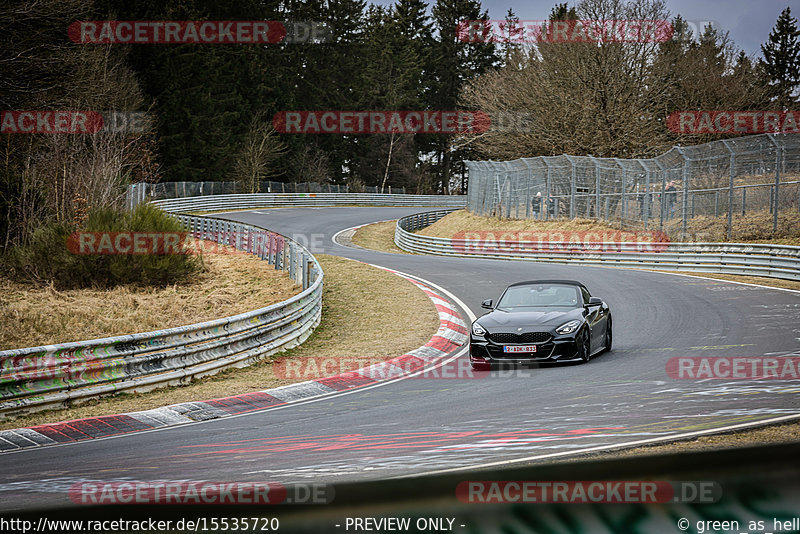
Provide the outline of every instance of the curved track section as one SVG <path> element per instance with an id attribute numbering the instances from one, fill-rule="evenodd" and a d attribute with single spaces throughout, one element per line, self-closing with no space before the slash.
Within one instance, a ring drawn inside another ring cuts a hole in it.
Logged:
<path id="1" fill-rule="evenodd" d="M 6 509 L 66 502 L 66 490 L 79 480 L 271 480 L 287 483 L 308 481 L 327 482 L 394 477 L 515 462 L 524 464 L 559 455 L 672 438 L 796 417 L 800 412 L 797 380 L 672 380 L 666 370 L 668 360 L 676 356 L 767 356 L 800 355 L 800 293 L 661 273 L 572 265 L 560 265 L 392 254 L 343 247 L 330 240 L 336 232 L 355 225 L 392 218 L 424 209 L 416 208 L 289 208 L 223 215 L 229 219 L 255 224 L 310 243 L 312 253 L 338 254 L 411 274 L 445 290 L 476 314 L 484 298 L 495 298 L 508 283 L 531 278 L 573 278 L 583 281 L 593 294 L 604 298 L 615 311 L 615 350 L 584 365 L 541 368 L 523 372 L 499 371 L 471 377 L 407 379 L 334 396 L 216 421 L 45 450 L 32 450 L 0 456 L 0 495 Z"/>

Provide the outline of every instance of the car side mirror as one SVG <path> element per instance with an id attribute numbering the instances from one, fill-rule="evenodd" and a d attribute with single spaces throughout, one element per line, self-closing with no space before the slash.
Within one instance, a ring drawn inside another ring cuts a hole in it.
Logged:
<path id="1" fill-rule="evenodd" d="M 585 305 L 588 307 L 599 306 L 603 306 L 603 302 L 601 298 L 595 297 L 590 297 L 588 304 Z"/>
<path id="2" fill-rule="evenodd" d="M 487 309 L 492 309 L 493 302 L 492 299 L 487 299 L 489 300 L 484 300 L 481 305 L 482 308 Z"/>

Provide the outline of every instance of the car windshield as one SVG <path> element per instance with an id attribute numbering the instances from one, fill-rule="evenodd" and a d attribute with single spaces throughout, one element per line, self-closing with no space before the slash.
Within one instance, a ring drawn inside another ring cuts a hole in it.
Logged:
<path id="1" fill-rule="evenodd" d="M 580 291 L 577 286 L 562 284 L 529 284 L 509 287 L 498 302 L 498 308 L 507 309 L 537 307 L 567 307 L 571 308 L 578 307 L 580 302 Z"/>

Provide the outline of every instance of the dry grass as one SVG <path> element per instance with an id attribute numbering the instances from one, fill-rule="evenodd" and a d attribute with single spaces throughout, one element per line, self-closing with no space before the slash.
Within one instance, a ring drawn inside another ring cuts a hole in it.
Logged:
<path id="1" fill-rule="evenodd" d="M 580 232 L 618 232 L 619 228 L 591 219 L 558 219 L 545 221 L 506 219 L 476 215 L 460 209 L 446 216 L 430 226 L 419 231 L 420 235 L 445 238 L 451 238 L 459 232 L 555 232 L 575 231 Z M 800 213 L 780 213 L 778 221 L 778 233 L 772 233 L 772 215 L 767 212 L 752 212 L 744 216 L 738 215 L 733 218 L 732 240 L 736 242 L 755 242 L 800 245 Z M 727 217 L 716 217 L 698 216 L 689 221 L 687 230 L 690 236 L 689 241 L 726 241 Z M 673 222 L 673 226 L 666 229 L 673 241 L 681 240 L 679 222 Z"/>
<path id="2" fill-rule="evenodd" d="M 297 358 L 318 357 L 342 359 L 362 355 L 371 361 L 399 356 L 426 343 L 438 329 L 438 316 L 432 303 L 424 293 L 408 281 L 388 272 L 354 261 L 326 255 L 317 255 L 325 273 L 322 321 L 313 334 L 304 344 L 291 350 L 243 369 L 230 369 L 211 377 L 200 379 L 186 386 L 167 388 L 140 394 L 125 394 L 93 401 L 70 409 L 43 412 L 0 423 L 0 430 L 67 420 L 149 409 L 175 403 L 204 400 L 271 388 L 298 381 L 278 378 L 273 371 L 273 361 L 277 358 Z"/>
<path id="3" fill-rule="evenodd" d="M 91 339 L 149 331 L 201 322 L 254 310 L 289 298 L 300 290 L 285 272 L 276 270 L 251 254 L 237 253 L 233 254 L 208 254 L 203 257 L 206 270 L 193 278 L 190 282 L 161 288 L 145 288 L 133 286 L 122 286 L 110 290 L 92 289 L 58 291 L 51 286 L 32 286 L 0 279 L 0 349 L 9 349 Z"/>
<path id="4" fill-rule="evenodd" d="M 552 231 L 556 232 L 573 231 L 610 231 L 615 232 L 619 230 L 591 219 L 559 219 L 544 221 L 509 219 L 501 219 L 473 214 L 465 210 L 458 210 L 447 215 L 443 218 L 431 225 L 418 231 L 418 234 L 434 237 L 447 238 L 453 238 L 458 232 L 541 232 Z"/>
<path id="5" fill-rule="evenodd" d="M 800 245 L 800 213 L 788 213 L 779 211 L 777 232 L 773 232 L 773 215 L 766 211 L 752 212 L 744 216 L 738 214 L 733 216 L 731 242 L 763 242 L 792 245 Z M 727 216 L 721 217 L 698 216 L 688 221 L 687 226 L 688 233 L 695 237 L 694 241 L 727 241 Z"/>
<path id="6" fill-rule="evenodd" d="M 353 244 L 370 249 L 384 252 L 409 254 L 395 245 L 394 240 L 396 221 L 386 221 L 363 226 L 356 231 L 352 238 Z"/>

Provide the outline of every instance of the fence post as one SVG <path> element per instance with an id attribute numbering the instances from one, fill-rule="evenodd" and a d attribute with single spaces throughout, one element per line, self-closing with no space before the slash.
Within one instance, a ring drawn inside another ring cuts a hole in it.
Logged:
<path id="1" fill-rule="evenodd" d="M 551 168 L 549 163 L 546 157 L 542 157 L 542 160 L 547 168 L 546 181 L 546 193 L 545 198 L 543 202 L 543 208 L 544 220 L 548 220 L 550 215 L 551 182 Z M 556 215 L 557 211 L 553 213 Z"/>
<path id="2" fill-rule="evenodd" d="M 594 164 L 595 168 L 595 215 L 598 220 L 600 217 L 600 169 L 596 159 L 592 156 L 589 156 Z M 607 208 L 606 210 L 606 220 L 607 218 Z"/>
<path id="3" fill-rule="evenodd" d="M 625 167 L 621 164 L 618 158 L 613 159 L 622 171 L 621 191 L 620 206 L 621 212 L 620 227 L 622 227 L 624 220 L 627 216 L 626 189 L 626 175 L 627 175 Z"/>
<path id="4" fill-rule="evenodd" d="M 528 180 L 526 180 L 526 188 L 525 205 L 525 218 L 526 220 L 530 218 L 531 208 L 531 190 L 532 186 L 530 183 L 532 175 L 532 171 L 530 166 L 526 158 L 521 158 L 521 159 L 527 170 L 527 174 Z M 540 209 L 541 212 L 541 206 Z"/>
<path id="5" fill-rule="evenodd" d="M 660 221 L 659 230 L 663 232 L 665 215 L 666 205 L 666 195 L 665 191 L 666 187 L 666 172 L 662 164 L 657 159 L 653 159 L 653 160 L 659 168 L 659 170 L 662 176 L 661 192 L 660 197 Z"/>
<path id="6" fill-rule="evenodd" d="M 644 165 L 643 161 L 640 159 L 636 160 L 645 171 L 645 188 L 644 195 L 640 196 L 641 202 L 645 203 L 642 211 L 642 215 L 644 219 L 644 229 L 648 230 L 650 211 L 652 196 L 652 192 L 650 189 L 650 171 L 648 167 Z"/>
<path id="7" fill-rule="evenodd" d="M 773 188 L 771 188 L 771 203 L 770 201 L 771 212 L 773 216 L 773 232 L 777 232 L 778 208 L 779 189 L 781 168 L 782 164 L 783 148 L 781 144 L 779 144 L 773 134 L 767 134 L 767 136 L 776 148 L 775 173 L 775 180 Z"/>
<path id="8" fill-rule="evenodd" d="M 742 191 L 742 216 L 745 216 L 746 212 L 746 200 L 747 188 L 743 186 Z"/>
<path id="9" fill-rule="evenodd" d="M 728 140 L 721 140 L 730 153 L 730 160 L 729 167 L 730 169 L 729 186 L 728 217 L 727 222 L 727 240 L 730 241 L 732 237 L 732 215 L 733 211 L 734 189 L 735 167 L 735 153 L 730 146 Z"/>
<path id="10" fill-rule="evenodd" d="M 510 164 L 509 162 L 504 162 L 505 173 L 504 186 L 505 188 L 507 185 L 506 219 L 510 219 L 511 211 L 512 189 L 512 185 L 513 181 L 511 177 L 512 175 L 511 171 L 508 168 Z"/>
<path id="11" fill-rule="evenodd" d="M 681 239 L 685 240 L 687 232 L 688 199 L 689 164 L 689 160 L 680 146 L 676 146 L 675 148 L 682 157 L 684 161 L 682 175 L 682 187 L 683 191 L 682 198 L 682 220 Z"/>
<path id="12" fill-rule="evenodd" d="M 773 232 L 777 232 L 778 221 L 779 203 L 780 179 L 782 163 L 783 148 L 782 146 L 778 146 L 776 157 L 775 183 L 774 186 L 774 200 L 773 223 Z"/>
<path id="13" fill-rule="evenodd" d="M 571 167 L 571 186 L 569 214 L 570 219 L 573 219 L 575 215 L 576 187 L 576 175 L 577 169 L 575 164 L 571 157 L 565 155 L 570 163 Z"/>

